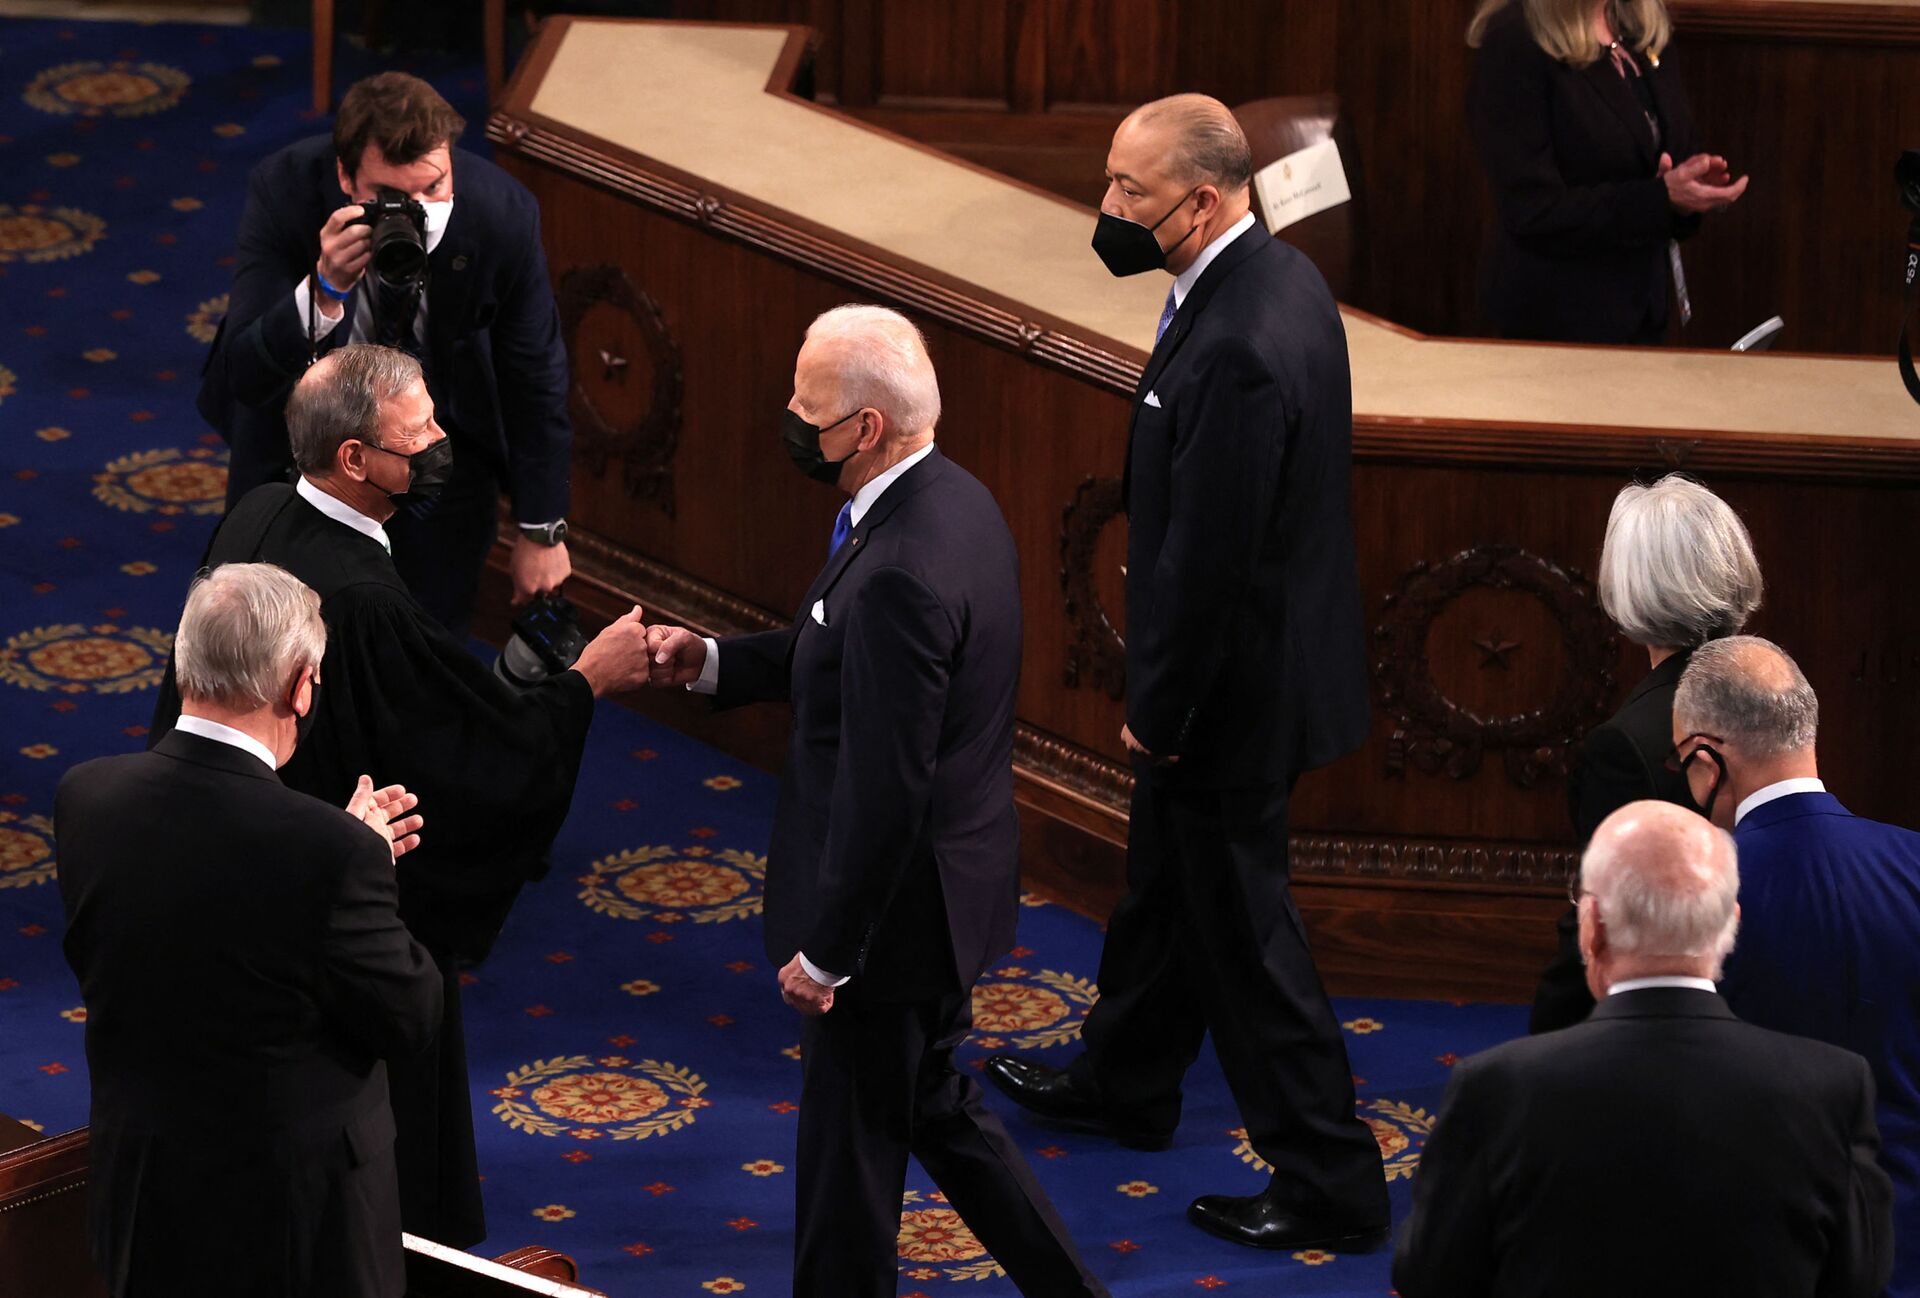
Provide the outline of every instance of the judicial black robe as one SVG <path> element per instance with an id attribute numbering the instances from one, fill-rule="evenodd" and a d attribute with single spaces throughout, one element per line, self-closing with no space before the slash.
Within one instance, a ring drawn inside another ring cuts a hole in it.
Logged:
<path id="1" fill-rule="evenodd" d="M 220 524 L 203 563 L 269 561 L 290 571 L 320 594 L 328 635 L 312 729 L 279 774 L 286 786 L 343 805 L 363 772 L 380 785 L 399 782 L 418 795 L 426 821 L 421 845 L 397 863 L 401 917 L 443 971 L 446 1008 L 436 1044 L 420 1057 L 390 1069 L 405 1229 L 462 1248 L 485 1238 L 458 991 L 458 969 L 486 955 L 522 883 L 545 872 L 545 855 L 567 812 L 595 702 L 585 677 L 571 671 L 531 689 L 521 691 L 501 681 L 413 599 L 380 543 L 324 515 L 283 483 L 251 491 Z M 180 710 L 170 667 L 155 714 L 150 743 L 169 732 Z"/>

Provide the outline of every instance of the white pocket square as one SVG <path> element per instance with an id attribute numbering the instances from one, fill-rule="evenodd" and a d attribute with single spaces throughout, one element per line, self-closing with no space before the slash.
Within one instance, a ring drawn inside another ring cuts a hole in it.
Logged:
<path id="1" fill-rule="evenodd" d="M 815 600 L 811 610 L 811 615 L 814 621 L 823 626 L 827 625 L 827 617 L 823 600 Z"/>
<path id="2" fill-rule="evenodd" d="M 1155 392 L 1149 390 L 1144 399 L 1144 403 L 1146 406 L 1158 409 L 1162 407 L 1162 404 Z"/>

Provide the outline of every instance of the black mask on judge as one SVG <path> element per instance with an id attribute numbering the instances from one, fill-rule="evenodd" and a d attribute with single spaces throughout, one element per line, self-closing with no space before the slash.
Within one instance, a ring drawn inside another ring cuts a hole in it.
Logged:
<path id="1" fill-rule="evenodd" d="M 407 460 L 409 467 L 408 486 L 403 491 L 387 493 L 396 506 L 428 505 L 435 501 L 450 480 L 453 463 L 453 450 L 450 437 L 443 437 L 431 445 L 410 455 L 369 444 L 369 448 Z"/>
<path id="2" fill-rule="evenodd" d="M 826 460 L 820 448 L 820 435 L 859 415 L 858 409 L 826 426 L 814 426 L 789 408 L 783 414 L 782 440 L 787 454 L 798 469 L 812 479 L 830 485 L 837 485 L 841 467 L 859 448 L 838 460 Z"/>
<path id="3" fill-rule="evenodd" d="M 1154 234 L 1198 189 L 1191 190 L 1151 227 L 1102 211 L 1099 215 L 1092 241 L 1092 248 L 1115 277 L 1126 277 L 1152 270 L 1165 268 L 1168 254 L 1182 245 L 1198 227 L 1197 222 L 1170 249 L 1162 249 Z"/>

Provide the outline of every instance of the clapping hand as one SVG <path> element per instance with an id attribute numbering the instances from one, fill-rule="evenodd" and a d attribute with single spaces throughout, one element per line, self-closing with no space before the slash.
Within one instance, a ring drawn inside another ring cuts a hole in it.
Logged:
<path id="1" fill-rule="evenodd" d="M 419 832 L 424 823 L 423 815 L 407 815 L 418 803 L 418 797 L 397 783 L 375 790 L 371 777 L 363 773 L 346 807 L 347 812 L 374 830 L 388 843 L 394 860 L 420 844 Z"/>
<path id="2" fill-rule="evenodd" d="M 1723 209 L 1739 198 L 1746 190 L 1750 177 L 1746 176 L 1733 180 L 1727 161 L 1717 155 L 1697 154 L 1676 166 L 1669 155 L 1662 153 L 1656 175 L 1665 182 L 1670 204 L 1675 210 L 1686 213 L 1700 213 Z"/>
<path id="3" fill-rule="evenodd" d="M 822 1016 L 831 1009 L 834 1001 L 834 988 L 815 982 L 805 969 L 797 952 L 794 957 L 779 972 L 778 979 L 783 1000 L 791 1007 L 808 1016 Z"/>
<path id="4" fill-rule="evenodd" d="M 650 658 L 650 683 L 657 687 L 689 684 L 698 680 L 704 668 L 707 650 L 704 639 L 685 628 L 656 625 L 650 629 L 648 639 Z"/>

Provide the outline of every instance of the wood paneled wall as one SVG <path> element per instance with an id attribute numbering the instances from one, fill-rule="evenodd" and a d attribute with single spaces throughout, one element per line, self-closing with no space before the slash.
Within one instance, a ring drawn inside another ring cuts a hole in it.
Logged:
<path id="1" fill-rule="evenodd" d="M 1351 304 L 1428 333 L 1476 334 L 1475 267 L 1490 210 L 1463 114 L 1472 56 L 1462 37 L 1474 0 L 1350 0 L 1255 4 L 1222 0 L 678 0 L 679 17 L 807 23 L 821 32 L 816 85 L 820 97 L 887 127 L 1087 203 L 1097 202 L 1106 143 L 1117 117 L 1141 101 L 1179 90 L 1203 90 L 1233 104 L 1276 95 L 1337 91 L 1354 132 L 1370 211 Z M 1708 146 L 1754 177 L 1749 194 L 1686 248 L 1696 319 L 1680 342 L 1722 348 L 1770 314 L 1785 316 L 1782 350 L 1891 354 L 1898 329 L 1905 215 L 1895 199 L 1890 168 L 1903 147 L 1920 147 L 1920 7 L 1797 0 L 1671 0 L 1679 30 L 1673 48 Z"/>

